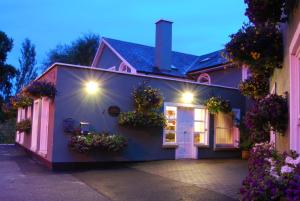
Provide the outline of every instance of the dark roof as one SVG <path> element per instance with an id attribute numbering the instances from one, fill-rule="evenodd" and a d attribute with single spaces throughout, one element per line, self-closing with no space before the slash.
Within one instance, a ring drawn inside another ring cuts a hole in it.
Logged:
<path id="1" fill-rule="evenodd" d="M 221 51 L 214 52 L 206 55 L 199 56 L 188 54 L 172 51 L 172 66 L 171 70 L 167 71 L 162 71 L 155 67 L 154 62 L 154 47 L 139 44 L 128 42 L 118 40 L 109 38 L 104 38 L 121 56 L 135 68 L 140 72 L 152 74 L 158 74 L 179 77 L 186 77 L 187 73 L 193 71 L 199 70 L 213 66 L 220 65 L 228 62 L 221 55 Z"/>

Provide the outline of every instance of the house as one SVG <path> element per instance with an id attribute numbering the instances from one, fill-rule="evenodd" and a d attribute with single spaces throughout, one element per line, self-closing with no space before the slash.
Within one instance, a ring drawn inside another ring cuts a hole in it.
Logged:
<path id="1" fill-rule="evenodd" d="M 243 77 L 243 69 L 232 65 L 222 57 L 222 51 L 218 51 L 202 56 L 198 56 L 172 51 L 172 22 L 161 20 L 156 23 L 156 46 L 152 47 L 106 38 L 102 39 L 91 67 L 59 63 L 54 64 L 36 80 L 51 82 L 56 86 L 57 95 L 53 100 L 45 97 L 35 99 L 32 106 L 25 108 L 19 108 L 17 121 L 31 118 L 32 128 L 30 133 L 16 132 L 16 143 L 41 159 L 50 167 L 58 168 L 67 164 L 81 164 L 97 162 L 128 161 L 140 161 L 190 158 L 194 159 L 209 158 L 226 158 L 239 157 L 239 131 L 238 126 L 232 117 L 222 113 L 215 115 L 210 114 L 203 104 L 208 99 L 212 97 L 222 97 L 230 102 L 237 121 L 245 114 L 245 99 L 236 87 Z M 123 112 L 134 110 L 131 95 L 134 87 L 145 81 L 152 87 L 159 89 L 163 96 L 163 106 L 161 110 L 166 116 L 168 123 L 172 122 L 176 129 L 171 130 L 176 137 L 170 141 L 166 140 L 166 129 L 160 128 L 142 129 L 124 128 L 118 124 L 118 117 L 110 114 L 109 108 L 114 107 Z M 84 154 L 75 152 L 68 148 L 71 134 L 64 132 L 64 123 L 67 119 L 72 119 L 82 125 L 88 125 L 87 131 L 92 128 L 98 131 L 107 131 L 125 136 L 128 140 L 128 146 L 121 152 L 117 153 L 103 152 Z M 92 81 L 97 84 L 98 93 L 88 94 L 85 88 Z M 188 93 L 188 100 L 184 99 Z"/>
<path id="2" fill-rule="evenodd" d="M 277 149 L 280 151 L 294 150 L 300 153 L 300 135 L 299 137 L 300 129 L 299 119 L 300 109 L 300 94 L 299 90 L 300 76 L 300 69 L 299 71 L 300 62 L 300 6 L 298 1 L 298 5 L 290 15 L 288 22 L 282 26 L 284 41 L 284 60 L 282 69 L 276 69 L 270 80 L 270 86 L 271 93 L 276 93 L 282 95 L 286 92 L 288 92 L 289 108 L 289 127 L 283 136 L 272 134 L 271 137 L 272 140 L 275 144 Z"/>

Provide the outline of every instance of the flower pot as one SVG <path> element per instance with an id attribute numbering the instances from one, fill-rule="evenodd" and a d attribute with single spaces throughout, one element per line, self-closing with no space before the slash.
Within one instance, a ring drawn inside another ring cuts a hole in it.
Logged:
<path id="1" fill-rule="evenodd" d="M 242 150 L 242 159 L 244 160 L 248 160 L 250 156 L 250 151 L 248 150 Z"/>

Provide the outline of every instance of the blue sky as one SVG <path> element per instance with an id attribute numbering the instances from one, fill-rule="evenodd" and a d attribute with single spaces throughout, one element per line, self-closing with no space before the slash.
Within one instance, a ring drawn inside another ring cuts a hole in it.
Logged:
<path id="1" fill-rule="evenodd" d="M 14 39 L 14 47 L 8 58 L 7 62 L 18 67 L 18 59 L 20 55 L 20 49 L 22 41 L 27 37 L 34 43 L 36 47 L 38 65 L 42 62 L 46 56 L 47 52 L 58 44 L 68 43 L 84 33 L 90 32 L 97 33 L 102 36 L 154 46 L 155 23 L 158 19 L 163 18 L 173 21 L 173 50 L 199 55 L 220 49 L 222 49 L 229 39 L 229 35 L 237 31 L 247 19 L 244 15 L 245 5 L 243 0 L 153 0 L 149 1 L 143 0 L 67 0 L 0 0 L 0 30 L 4 31 L 10 37 Z"/>

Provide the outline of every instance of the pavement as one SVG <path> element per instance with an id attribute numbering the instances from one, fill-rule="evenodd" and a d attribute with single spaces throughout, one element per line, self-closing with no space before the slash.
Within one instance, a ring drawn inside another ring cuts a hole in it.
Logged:
<path id="1" fill-rule="evenodd" d="M 208 201 L 219 200 L 221 201 L 238 200 L 239 196 L 238 193 L 241 182 L 247 173 L 247 162 L 239 160 L 194 160 L 160 161 L 137 163 L 126 163 L 100 169 L 62 172 L 54 172 L 47 169 L 36 161 L 30 158 L 20 149 L 12 145 L 0 145 L 0 201 L 63 201 L 67 200 L 82 201 L 167 201 Z"/>

